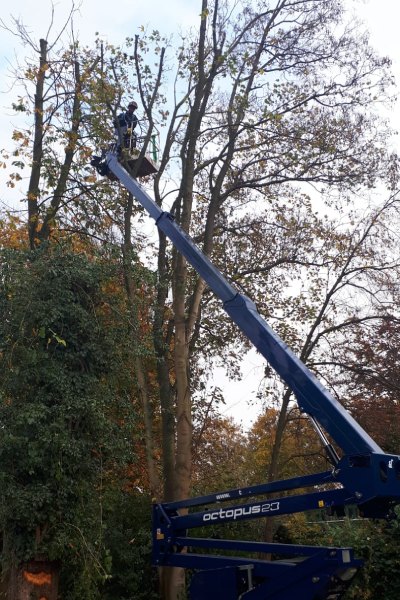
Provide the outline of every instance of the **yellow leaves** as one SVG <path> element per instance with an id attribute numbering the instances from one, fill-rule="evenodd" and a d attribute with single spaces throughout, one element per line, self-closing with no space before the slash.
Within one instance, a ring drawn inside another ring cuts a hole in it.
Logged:
<path id="1" fill-rule="evenodd" d="M 65 153 L 66 152 L 74 152 L 76 148 L 76 145 L 78 140 L 78 136 L 76 132 L 72 131 L 67 131 L 63 133 L 63 136 L 66 144 L 64 148 Z"/>
<path id="2" fill-rule="evenodd" d="M 80 146 L 79 151 L 79 158 L 83 161 L 88 161 L 91 157 L 93 153 L 93 149 L 91 147 L 87 146 Z"/>
<path id="3" fill-rule="evenodd" d="M 49 68 L 49 63 L 45 63 L 39 68 L 34 67 L 30 67 L 24 71 L 24 77 L 30 81 L 36 81 L 38 77 L 43 75 Z"/>
<path id="4" fill-rule="evenodd" d="M 12 134 L 12 138 L 14 141 L 19 142 L 22 146 L 26 147 L 28 146 L 30 142 L 30 138 L 29 137 L 26 133 L 19 130 L 14 130 Z"/>
<path id="5" fill-rule="evenodd" d="M 52 342 L 53 340 L 57 342 L 57 344 L 61 345 L 65 347 L 67 346 L 67 344 L 65 340 L 59 336 L 53 331 L 51 329 L 52 336 L 53 337 L 48 339 L 48 344 Z"/>
<path id="6" fill-rule="evenodd" d="M 6 183 L 7 187 L 12 188 L 16 187 L 15 186 L 15 182 L 17 182 L 21 180 L 22 178 L 19 173 L 11 173 L 7 182 Z"/>
<path id="7" fill-rule="evenodd" d="M 12 188 L 16 187 L 15 186 L 15 182 L 22 180 L 22 177 L 18 174 L 20 173 L 12 173 L 9 175 L 9 179 L 6 183 L 7 187 Z"/>
<path id="8" fill-rule="evenodd" d="M 37 70 L 30 67 L 26 71 L 25 69 L 24 75 L 26 79 L 30 81 L 34 81 L 36 78 L 37 74 Z"/>
<path id="9" fill-rule="evenodd" d="M 27 229 L 20 217 L 13 215 L 7 214 L 6 218 L 0 220 L 0 231 L 1 247 L 16 249 L 26 246 L 27 240 Z"/>
<path id="10" fill-rule="evenodd" d="M 95 174 L 91 174 L 84 177 L 84 181 L 87 183 L 95 183 L 97 182 L 97 178 Z"/>
<path id="11" fill-rule="evenodd" d="M 283 117 L 283 115 L 278 113 L 266 112 L 265 115 L 265 117 L 272 121 L 276 123 L 280 123 L 282 121 Z"/>
<path id="12" fill-rule="evenodd" d="M 47 334 L 46 335 L 46 330 L 44 326 L 42 326 L 37 333 L 38 337 L 42 339 L 45 339 L 47 335 L 47 349 L 51 343 L 55 342 L 59 345 L 66 347 L 67 345 L 66 341 L 59 335 L 50 328 L 49 330 L 49 334 Z"/>
<path id="13" fill-rule="evenodd" d="M 23 138 L 23 136 L 22 132 L 18 131 L 19 130 L 14 130 L 12 135 L 12 139 L 16 141 L 17 141 Z"/>

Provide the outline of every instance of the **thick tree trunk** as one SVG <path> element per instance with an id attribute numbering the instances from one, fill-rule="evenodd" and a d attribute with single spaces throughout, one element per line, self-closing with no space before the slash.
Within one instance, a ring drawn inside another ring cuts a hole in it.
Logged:
<path id="1" fill-rule="evenodd" d="M 286 425 L 289 401 L 292 393 L 290 389 L 287 388 L 283 396 L 282 404 L 276 428 L 276 432 L 271 456 L 271 460 L 268 468 L 267 481 L 271 482 L 277 479 L 279 475 L 279 457 L 282 445 L 283 437 Z M 266 519 L 264 531 L 264 541 L 270 544 L 273 540 L 274 530 L 274 518 L 271 517 Z"/>
<path id="2" fill-rule="evenodd" d="M 154 457 L 153 423 L 152 414 L 149 398 L 147 380 L 143 362 L 139 354 L 136 354 L 134 358 L 134 366 L 137 386 L 143 409 L 143 419 L 145 435 L 145 449 L 149 480 L 150 490 L 152 497 L 158 498 L 160 494 L 160 484 Z M 125 287 L 128 302 L 130 317 L 130 330 L 129 335 L 138 339 L 140 336 L 139 320 L 137 312 L 137 295 L 136 286 L 132 276 L 131 268 L 133 251 L 131 236 L 131 222 L 133 202 L 133 197 L 129 193 L 125 212 L 124 235 L 124 244 L 122 249 L 123 257 L 123 267 Z"/>
<path id="3" fill-rule="evenodd" d="M 58 600 L 59 568 L 58 563 L 44 560 L 32 560 L 27 563 L 14 566 L 9 571 L 7 585 L 7 593 L 5 597 L 9 600 Z"/>
<path id="4" fill-rule="evenodd" d="M 158 279 L 157 294 L 154 317 L 153 338 L 157 364 L 157 377 L 159 389 L 161 413 L 161 434 L 163 477 L 163 495 L 165 501 L 173 501 L 175 492 L 175 418 L 173 392 L 170 380 L 169 370 L 171 338 L 172 333 L 169 321 L 165 326 L 165 317 L 168 292 L 168 282 L 166 248 L 166 236 L 159 230 Z"/>
<path id="5" fill-rule="evenodd" d="M 189 377 L 189 364 L 188 337 L 186 327 L 185 306 L 186 272 L 185 259 L 179 255 L 175 272 L 174 307 L 175 326 L 174 349 L 174 355 L 176 382 L 176 428 L 177 432 L 176 453 L 176 486 L 175 495 L 177 500 L 188 498 L 190 493 L 191 473 L 192 433 L 191 400 Z"/>
<path id="6" fill-rule="evenodd" d="M 151 406 L 150 405 L 146 375 L 143 364 L 138 355 L 135 359 L 135 371 L 139 393 L 141 400 L 143 411 L 143 418 L 145 433 L 145 449 L 148 472 L 150 491 L 152 498 L 160 498 L 160 483 L 155 463 L 154 456 L 153 423 Z"/>
<path id="7" fill-rule="evenodd" d="M 184 596 L 183 597 L 185 586 L 185 573 L 184 569 L 176 567 L 163 567 L 160 571 L 160 593 L 162 598 L 165 599 L 183 600 Z"/>

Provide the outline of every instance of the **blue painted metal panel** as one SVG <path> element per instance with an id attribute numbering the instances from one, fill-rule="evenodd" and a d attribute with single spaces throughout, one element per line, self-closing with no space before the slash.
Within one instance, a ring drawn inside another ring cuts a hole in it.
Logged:
<path id="1" fill-rule="evenodd" d="M 341 489 L 317 492 L 262 500 L 253 503 L 239 504 L 223 508 L 219 507 L 205 511 L 182 516 L 178 515 L 170 517 L 172 529 L 176 531 L 200 527 L 207 525 L 218 524 L 267 517 L 278 516 L 284 514 L 290 514 L 323 508 L 333 508 L 356 503 L 356 498 L 346 490 Z"/>
<path id="2" fill-rule="evenodd" d="M 168 502 L 163 502 L 163 508 L 168 511 L 214 503 L 229 502 L 236 499 L 242 500 L 248 497 L 275 493 L 326 484 L 338 481 L 332 470 L 304 476 L 299 476 L 294 478 L 266 483 L 257 485 L 234 489 L 224 491 L 223 493 L 216 493 L 205 496 L 189 498 L 182 501 Z"/>
<path id="3" fill-rule="evenodd" d="M 190 587 L 190 600 L 205 600 L 205 597 L 209 600 L 215 599 L 222 600 L 225 598 L 229 598 L 233 599 L 238 597 L 237 583 L 237 571 L 235 567 L 225 567 L 206 571 L 201 571 L 193 577 Z M 212 594 L 210 597 L 210 589 Z"/>
<path id="4" fill-rule="evenodd" d="M 197 598 L 212 600 L 270 600 L 321 600 L 325 598 L 339 598 L 335 591 L 343 592 L 363 562 L 355 559 L 351 549 L 343 548 L 327 548 L 314 548 L 314 553 L 303 560 L 265 561 L 221 556 L 188 555 L 184 553 L 176 557 L 176 565 L 187 569 L 200 568 L 200 572 L 194 576 L 190 592 L 196 594 L 190 599 Z M 217 583 L 220 577 L 228 586 L 226 595 Z"/>

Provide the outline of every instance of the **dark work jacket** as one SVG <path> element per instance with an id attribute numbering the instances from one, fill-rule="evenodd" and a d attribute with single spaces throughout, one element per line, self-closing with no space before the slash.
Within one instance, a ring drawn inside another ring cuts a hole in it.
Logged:
<path id="1" fill-rule="evenodd" d="M 134 129 L 138 123 L 138 119 L 135 113 L 129 113 L 129 111 L 124 112 L 126 113 L 121 113 L 117 118 L 119 126 L 121 129 L 130 128 Z"/>

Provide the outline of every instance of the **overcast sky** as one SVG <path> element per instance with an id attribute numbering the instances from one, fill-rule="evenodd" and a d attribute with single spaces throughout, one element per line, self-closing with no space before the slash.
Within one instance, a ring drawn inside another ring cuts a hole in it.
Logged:
<path id="1" fill-rule="evenodd" d="M 122 44 L 127 36 L 134 36 L 141 25 L 147 25 L 167 35 L 172 33 L 179 28 L 185 29 L 188 25 L 196 24 L 200 12 L 201 0 L 90 0 L 82 0 L 80 8 L 74 19 L 76 36 L 82 44 L 92 44 L 96 33 L 114 45 Z M 393 62 L 393 72 L 400 87 L 400 0 L 346 0 L 346 2 L 366 24 L 370 31 L 372 44 L 380 54 L 389 56 Z M 15 64 L 15 54 L 21 51 L 20 41 L 4 30 L 0 30 L 0 148 L 9 147 L 13 120 L 10 109 L 11 102 L 15 100 L 15 93 L 8 93 L 11 82 L 8 75 L 9 63 Z M 51 0 L 3 0 L 1 15 L 2 20 L 11 26 L 11 16 L 21 20 L 36 40 L 42 37 L 46 38 L 50 22 L 51 8 L 52 4 Z M 233 404 L 235 409 L 226 411 L 239 419 L 244 414 L 254 416 L 260 412 L 260 406 L 255 406 L 249 410 L 247 401 L 255 398 L 255 393 L 263 371 L 263 362 L 253 351 L 246 364 L 243 381 L 224 385 L 228 405 Z M 57 32 L 65 21 L 71 7 L 70 0 L 54 0 L 55 14 L 53 32 Z M 10 192 L 0 179 L 0 210 L 4 201 L 8 203 Z M 397 108 L 392 115 L 394 126 L 400 129 L 400 112 Z"/>
<path id="2" fill-rule="evenodd" d="M 117 44 L 122 42 L 126 36 L 134 36 L 140 25 L 150 25 L 155 29 L 172 32 L 180 24 L 184 27 L 188 24 L 193 23 L 200 12 L 200 0 L 80 0 L 75 0 L 75 6 L 80 7 L 74 18 L 75 28 L 79 35 L 80 42 L 89 43 L 93 40 L 96 31 L 113 43 Z M 3 0 L 2 7 L 2 19 L 7 22 L 10 16 L 21 18 L 37 37 L 46 37 L 47 28 L 50 23 L 51 8 L 54 4 L 55 23 L 54 30 L 55 32 L 65 21 L 71 9 L 72 0 L 13 0 L 9 2 Z M 1 54 L 8 54 L 10 49 L 9 40 L 1 33 Z"/>
<path id="3" fill-rule="evenodd" d="M 195 23 L 200 12 L 201 0 L 113 0 L 80 0 L 80 8 L 75 17 L 75 27 L 81 42 L 90 43 L 96 31 L 115 44 L 121 43 L 125 37 L 136 33 L 140 25 L 149 25 L 165 33 L 172 32 L 180 26 L 184 28 L 189 24 Z M 345 0 L 349 7 L 354 6 L 357 13 L 367 20 L 375 45 L 383 52 L 397 57 L 400 45 L 399 27 L 400 7 L 398 0 Z M 36 38 L 45 37 L 50 22 L 51 6 L 55 6 L 55 17 L 54 32 L 64 23 L 71 7 L 71 0 L 13 0 L 8 2 L 3 0 L 2 5 L 1 18 L 9 24 L 11 16 L 21 19 L 29 28 Z M 0 32 L 0 60 L 2 65 L 5 58 L 12 58 L 14 47 L 18 47 L 18 42 L 5 32 Z M 76 5 L 79 6 L 79 0 L 75 0 Z"/>

